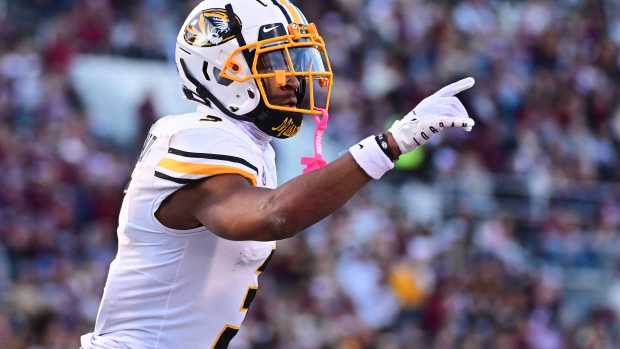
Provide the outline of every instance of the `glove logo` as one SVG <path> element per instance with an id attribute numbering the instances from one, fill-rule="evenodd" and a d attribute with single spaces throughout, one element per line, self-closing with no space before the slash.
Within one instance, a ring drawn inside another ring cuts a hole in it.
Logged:
<path id="1" fill-rule="evenodd" d="M 228 15 L 225 9 L 209 9 L 199 13 L 196 17 L 191 20 L 184 30 L 184 39 L 188 44 L 199 47 L 210 47 L 219 45 L 234 39 L 236 34 L 232 33 L 230 24 L 231 20 Z M 238 23 L 242 23 L 236 15 L 235 19 Z"/>

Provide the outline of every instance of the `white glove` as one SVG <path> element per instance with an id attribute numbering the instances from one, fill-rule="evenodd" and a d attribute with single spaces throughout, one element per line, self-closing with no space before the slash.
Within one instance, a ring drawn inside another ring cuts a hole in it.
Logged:
<path id="1" fill-rule="evenodd" d="M 474 120 L 470 118 L 467 111 L 459 99 L 455 95 L 474 86 L 475 82 L 474 78 L 468 77 L 444 87 L 432 95 L 423 100 L 410 112 L 400 120 L 397 120 L 388 131 L 392 134 L 402 154 L 409 152 L 426 143 L 433 134 L 439 133 L 442 129 L 452 127 L 462 128 L 469 132 L 475 124 Z"/>

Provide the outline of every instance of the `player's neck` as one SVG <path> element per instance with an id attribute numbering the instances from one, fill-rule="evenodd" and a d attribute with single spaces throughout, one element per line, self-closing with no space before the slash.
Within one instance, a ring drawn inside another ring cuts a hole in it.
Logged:
<path id="1" fill-rule="evenodd" d="M 264 146 L 268 145 L 273 138 L 260 130 L 257 126 L 250 122 L 243 121 L 237 120 L 227 116 L 219 110 L 215 108 L 210 108 L 203 105 L 198 105 L 198 111 L 203 112 L 209 113 L 211 115 L 219 117 L 224 118 L 230 121 L 238 127 L 259 145 Z"/>

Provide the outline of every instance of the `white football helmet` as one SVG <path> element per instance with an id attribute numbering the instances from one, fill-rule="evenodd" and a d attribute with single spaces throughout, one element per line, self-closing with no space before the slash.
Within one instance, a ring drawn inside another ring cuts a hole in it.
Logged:
<path id="1" fill-rule="evenodd" d="M 287 0 L 208 0 L 202 2 L 191 12 L 178 35 L 176 49 L 176 61 L 186 98 L 218 109 L 230 117 L 255 123 L 264 133 L 280 138 L 289 138 L 297 133 L 304 114 L 321 115 L 320 109 L 328 109 L 333 81 L 333 76 L 325 45 L 314 24 L 308 22 L 299 9 Z M 299 81 L 299 87 L 295 91 L 296 101 L 288 104 L 277 103 L 270 95 L 267 80 L 282 88 L 294 77 Z"/>

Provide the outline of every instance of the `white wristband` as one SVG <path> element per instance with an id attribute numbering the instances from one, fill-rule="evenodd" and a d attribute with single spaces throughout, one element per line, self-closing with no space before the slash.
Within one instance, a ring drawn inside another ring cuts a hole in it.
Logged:
<path id="1" fill-rule="evenodd" d="M 380 179 L 386 172 L 394 168 L 394 164 L 380 147 L 375 138 L 375 136 L 370 136 L 357 144 L 349 148 L 349 151 L 359 166 L 372 178 L 376 180 Z"/>

